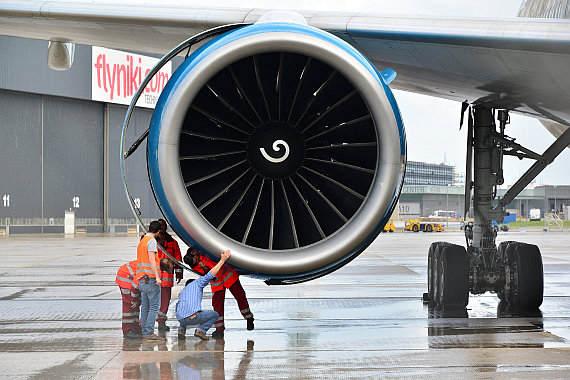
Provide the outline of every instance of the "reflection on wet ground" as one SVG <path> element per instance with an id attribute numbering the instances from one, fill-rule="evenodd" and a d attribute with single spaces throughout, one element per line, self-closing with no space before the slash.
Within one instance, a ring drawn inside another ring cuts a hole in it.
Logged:
<path id="1" fill-rule="evenodd" d="M 509 234 L 508 239 L 539 244 L 543 252 L 545 291 L 544 303 L 539 310 L 512 310 L 493 295 L 471 296 L 467 310 L 437 310 L 423 304 L 421 298 L 426 286 L 426 252 L 432 237 L 428 234 L 397 234 L 382 235 L 365 253 L 341 270 L 309 283 L 283 287 L 268 286 L 254 279 L 241 278 L 257 321 L 255 330 L 248 332 L 234 300 L 229 294 L 226 303 L 226 332 L 224 340 L 203 341 L 190 336 L 184 342 L 177 339 L 174 306 L 181 285 L 175 285 L 168 323 L 172 329 L 165 334 L 166 341 L 154 343 L 122 339 L 120 297 L 114 278 L 117 268 L 136 254 L 136 237 L 18 238 L 0 239 L 5 252 L 0 263 L 0 360 L 5 363 L 1 377 L 13 378 L 235 379 L 310 378 L 455 377 L 459 374 L 489 378 L 500 377 L 569 378 L 570 372 L 570 234 Z M 461 244 L 463 237 L 458 233 L 442 233 L 437 238 Z M 211 293 L 207 290 L 203 306 L 210 308 Z"/>
<path id="2" fill-rule="evenodd" d="M 143 360 L 139 362 L 129 361 L 123 363 L 122 374 L 123 379 L 190 379 L 197 379 L 208 378 L 221 380 L 226 379 L 225 364 L 225 340 L 217 340 L 212 342 L 202 341 L 195 342 L 179 341 L 178 346 L 179 351 L 194 351 L 185 355 L 178 355 L 175 361 L 149 361 Z M 237 368 L 232 368 L 232 374 L 230 378 L 247 379 L 249 366 L 253 357 L 254 341 L 248 340 L 246 344 L 246 349 L 241 354 Z M 140 341 L 133 341 L 125 344 L 128 351 L 152 351 L 155 346 L 160 352 L 162 347 L 166 351 L 166 345 L 158 343 L 144 343 Z M 100 378 L 106 378 L 107 375 L 111 376 L 115 375 L 114 369 L 109 373 L 102 371 L 96 375 Z"/>

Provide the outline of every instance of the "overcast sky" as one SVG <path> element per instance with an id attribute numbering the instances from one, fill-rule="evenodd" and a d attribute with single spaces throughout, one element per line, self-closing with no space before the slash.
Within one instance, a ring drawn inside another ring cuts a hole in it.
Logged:
<path id="1" fill-rule="evenodd" d="M 394 91 L 403 117 L 407 136 L 409 160 L 437 163 L 446 162 L 457 166 L 458 171 L 465 172 L 465 149 L 466 141 L 465 128 L 459 132 L 460 103 L 399 91 Z M 469 1 L 447 0 L 350 0 L 277 0 L 218 0 L 210 4 L 242 8 L 302 9 L 307 10 L 361 12 L 380 14 L 397 14 L 439 16 L 490 17 L 506 18 L 515 17 L 521 4 L 521 0 L 487 0 Z M 536 119 L 511 114 L 511 124 L 507 129 L 507 134 L 517 139 L 518 143 L 540 154 L 555 140 Z M 570 184 L 570 150 L 566 149 L 559 157 L 536 178 L 536 183 L 553 185 Z M 508 185 L 513 183 L 535 162 L 528 160 L 521 161 L 512 157 L 506 157 L 504 167 L 505 180 Z M 204 1 L 188 0 L 183 1 L 167 0 L 166 3 L 181 3 L 208 6 Z M 141 0 L 125 0 L 137 2 Z"/>

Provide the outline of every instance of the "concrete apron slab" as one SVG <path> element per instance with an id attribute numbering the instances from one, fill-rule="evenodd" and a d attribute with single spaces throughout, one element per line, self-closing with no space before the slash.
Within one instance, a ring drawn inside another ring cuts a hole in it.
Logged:
<path id="1" fill-rule="evenodd" d="M 0 378 L 76 379 L 197 378 L 207 379 L 244 378 L 250 379 L 381 378 L 455 378 L 459 376 L 482 378 L 570 378 L 570 234 L 518 233 L 499 235 L 504 240 L 518 240 L 540 245 L 544 263 L 545 299 L 539 311 L 514 311 L 500 304 L 495 295 L 471 296 L 467 310 L 456 312 L 444 312 L 424 306 L 420 299 L 426 287 L 426 255 L 429 245 L 434 238 L 462 244 L 461 232 L 439 234 L 382 234 L 361 256 L 339 271 L 309 283 L 282 287 L 269 287 L 257 280 L 241 277 L 255 320 L 255 330 L 248 331 L 234 299 L 227 293 L 225 309 L 226 332 L 224 340 L 201 341 L 189 332 L 186 340 L 177 340 L 174 307 L 181 285 L 175 285 L 168 314 L 171 330 L 165 334 L 167 341 L 154 343 L 122 339 L 120 293 L 113 281 L 118 267 L 136 256 L 137 237 L 87 236 L 73 239 L 32 237 L 0 239 L 3 248 L 0 263 Z M 206 289 L 202 308 L 211 308 L 211 291 Z M 185 279 L 194 276 L 185 272 Z"/>

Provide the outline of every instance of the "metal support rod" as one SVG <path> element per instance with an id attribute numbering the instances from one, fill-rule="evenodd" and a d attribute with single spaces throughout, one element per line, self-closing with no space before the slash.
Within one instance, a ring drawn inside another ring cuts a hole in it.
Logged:
<path id="1" fill-rule="evenodd" d="M 538 160 L 542 159 L 543 156 L 530 150 L 511 140 L 505 138 L 495 134 L 494 133 L 493 137 L 495 140 L 507 146 L 512 149 L 523 152 L 524 153 L 530 158 L 532 158 Z"/>
<path id="2" fill-rule="evenodd" d="M 550 145 L 541 157 L 541 159 L 534 163 L 512 187 L 507 191 L 503 197 L 498 203 L 495 209 L 502 209 L 512 201 L 529 183 L 565 149 L 570 143 L 570 128 L 568 128 L 559 138 Z"/>

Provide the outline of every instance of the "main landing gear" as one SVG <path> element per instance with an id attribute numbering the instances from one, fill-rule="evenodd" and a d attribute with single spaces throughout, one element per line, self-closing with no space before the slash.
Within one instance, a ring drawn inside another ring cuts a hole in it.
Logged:
<path id="1" fill-rule="evenodd" d="M 504 241 L 496 245 L 497 233 L 492 224 L 493 220 L 502 221 L 507 214 L 505 208 L 528 184 L 570 144 L 570 127 L 541 155 L 519 145 L 514 140 L 505 135 L 505 128 L 509 121 L 508 110 L 497 110 L 498 129 L 495 123 L 495 110 L 481 107 L 470 107 L 464 103 L 463 111 L 468 110 L 467 168 L 466 173 L 465 214 L 470 209 L 471 189 L 473 189 L 473 205 L 474 223 L 465 225 L 466 247 L 445 242 L 433 242 L 428 250 L 428 292 L 424 294 L 424 302 L 443 308 L 466 308 L 470 294 L 482 294 L 488 291 L 495 292 L 501 300 L 516 308 L 538 308 L 543 302 L 543 269 L 540 249 L 535 245 L 512 241 Z M 502 164 L 504 155 L 511 155 L 520 158 L 529 158 L 537 160 L 531 167 L 507 192 L 502 199 L 497 199 L 497 186 L 504 183 Z M 471 181 L 472 163 L 474 177 Z"/>

